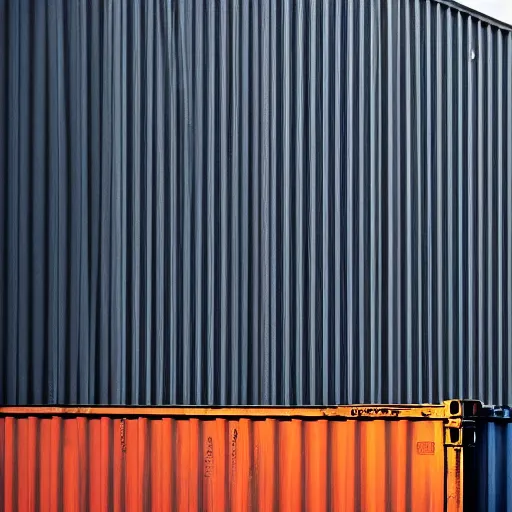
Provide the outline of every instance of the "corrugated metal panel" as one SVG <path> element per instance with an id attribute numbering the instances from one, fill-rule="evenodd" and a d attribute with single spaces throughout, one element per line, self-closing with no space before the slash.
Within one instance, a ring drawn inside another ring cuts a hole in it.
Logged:
<path id="1" fill-rule="evenodd" d="M 368 402 L 433 402 L 450 396 L 473 397 L 492 403 L 512 402 L 512 37 L 510 31 L 435 0 L 262 1 L 18 1 L 0 0 L 0 354 L 0 403 L 231 404 L 314 404 Z"/>
<path id="2" fill-rule="evenodd" d="M 494 410 L 492 414 L 488 419 L 477 421 L 477 444 L 478 464 L 476 468 L 478 497 L 478 509 L 482 511 L 495 512 L 512 509 L 512 496 L 510 491 L 512 487 L 512 421 L 510 417 L 510 410 Z M 495 415 L 505 411 L 507 418 L 500 418 Z"/>
<path id="3" fill-rule="evenodd" d="M 0 411 L 0 505 L 3 510 L 173 510 L 319 510 L 381 510 L 384 504 L 393 511 L 420 511 L 461 510 L 461 483 L 464 476 L 454 462 L 450 472 L 450 459 L 445 457 L 443 407 L 397 408 L 397 414 L 391 414 L 389 408 L 361 407 L 344 410 L 294 410 L 293 417 L 279 418 L 281 411 L 290 416 L 290 411 L 266 410 L 271 417 L 259 417 L 251 410 L 211 410 L 212 417 L 203 417 L 204 410 L 179 410 L 109 409 L 116 416 L 104 416 L 102 410 L 44 410 Z"/>

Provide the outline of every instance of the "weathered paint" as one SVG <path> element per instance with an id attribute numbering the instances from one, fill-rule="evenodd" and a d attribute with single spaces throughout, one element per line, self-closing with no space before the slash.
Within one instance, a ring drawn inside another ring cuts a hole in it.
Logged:
<path id="1" fill-rule="evenodd" d="M 125 510 L 222 510 L 409 511 L 460 511 L 462 504 L 462 444 L 448 436 L 448 422 L 461 427 L 463 419 L 461 410 L 451 419 L 450 405 L 413 407 L 374 407 L 361 406 L 323 409 L 220 409 L 33 408 L 0 408 L 0 507 L 4 512 L 46 510 L 106 511 Z M 387 414 L 390 408 L 399 414 Z"/>
<path id="2" fill-rule="evenodd" d="M 319 405 L 342 403 L 433 403 L 454 396 L 480 399 L 488 403 L 512 403 L 512 35 L 510 28 L 449 2 L 430 0 L 46 0 L 0 0 L 0 405 L 54 404 Z"/>

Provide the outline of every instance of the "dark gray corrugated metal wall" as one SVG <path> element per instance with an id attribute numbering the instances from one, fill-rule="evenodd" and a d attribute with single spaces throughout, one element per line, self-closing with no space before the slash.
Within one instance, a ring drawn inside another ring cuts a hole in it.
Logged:
<path id="1" fill-rule="evenodd" d="M 433 0 L 262 1 L 0 1 L 0 403 L 232 403 L 435 402 L 453 396 L 478 398 L 490 402 L 512 402 L 512 37 L 510 31 Z"/>

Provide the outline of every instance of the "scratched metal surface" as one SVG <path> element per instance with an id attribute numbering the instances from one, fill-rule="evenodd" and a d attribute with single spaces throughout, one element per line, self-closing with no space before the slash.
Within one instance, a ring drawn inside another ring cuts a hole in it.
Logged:
<path id="1" fill-rule="evenodd" d="M 431 0 L 264 1 L 62 1 L 0 0 L 0 404 L 293 404 L 435 402 L 454 396 L 479 399 L 489 403 L 512 403 L 512 64 L 512 36 L 508 28 L 450 3 Z"/>
<path id="2" fill-rule="evenodd" d="M 290 510 L 340 511 L 381 510 L 385 503 L 392 511 L 441 511 L 445 505 L 445 457 L 443 443 L 443 419 L 342 420 L 338 418 L 310 420 L 303 418 L 200 417 L 144 416 L 144 409 L 129 413 L 126 418 L 91 415 L 40 415 L 35 407 L 29 415 L 0 415 L 0 508 L 5 511 L 50 510 L 97 511 L 146 510 L 201 511 Z"/>

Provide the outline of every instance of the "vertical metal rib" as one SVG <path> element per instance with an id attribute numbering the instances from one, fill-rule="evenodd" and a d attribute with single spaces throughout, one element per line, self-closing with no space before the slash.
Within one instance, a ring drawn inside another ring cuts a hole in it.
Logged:
<path id="1" fill-rule="evenodd" d="M 406 307 L 405 311 L 406 319 L 406 343 L 405 374 L 408 382 L 412 382 L 412 342 L 413 334 L 412 325 L 413 321 L 412 254 L 412 203 L 413 199 L 412 180 L 412 109 L 407 107 L 405 119 L 405 185 L 406 207 L 406 260 L 405 264 L 406 280 Z M 405 101 L 406 105 L 411 105 L 412 86 L 411 53 L 412 40 L 410 31 L 411 23 L 410 3 L 406 2 L 404 7 L 405 13 L 405 80 L 404 85 Z M 412 403 L 412 387 L 408 387 L 406 401 Z"/>
<path id="2" fill-rule="evenodd" d="M 260 402 L 264 405 L 271 403 L 271 390 L 273 386 L 270 370 L 270 360 L 272 347 L 270 338 L 271 332 L 270 318 L 271 304 L 267 299 L 270 295 L 271 262 L 270 257 L 270 215 L 271 209 L 270 200 L 270 149 L 271 145 L 270 136 L 270 65 L 270 6 L 271 0 L 264 0 L 261 21 L 261 28 L 262 34 L 261 39 L 261 61 L 262 65 L 261 76 L 261 137 L 261 226 L 261 249 L 262 253 L 261 268 L 261 312 L 260 329 L 262 344 L 261 370 L 262 378 L 261 398 Z"/>
<path id="3" fill-rule="evenodd" d="M 486 353 L 482 355 L 486 363 L 481 365 L 485 375 L 487 393 L 485 399 L 487 400 L 494 395 L 493 385 L 494 371 L 498 369 L 489 365 L 495 351 L 496 332 L 494 328 L 495 324 L 493 317 L 493 312 L 496 307 L 493 278 L 493 274 L 497 272 L 496 263 L 492 261 L 494 252 L 500 250 L 493 238 L 496 228 L 493 224 L 493 211 L 495 206 L 494 201 L 496 195 L 494 189 L 495 176 L 496 170 L 494 166 L 495 156 L 494 146 L 496 137 L 493 127 L 497 120 L 493 113 L 495 88 L 492 83 L 494 66 L 494 50 L 491 29 L 488 25 L 486 32 L 487 46 L 486 65 L 487 101 L 487 117 L 486 121 L 487 129 L 487 160 L 486 164 L 487 170 L 487 199 L 487 233 L 483 241 L 486 246 L 486 273 L 487 287 L 485 295 L 486 309 L 483 313 L 486 319 L 486 327 L 484 334 L 487 340 L 487 350 L 483 349 Z"/>
<path id="4" fill-rule="evenodd" d="M 317 232 L 316 228 L 317 214 L 317 132 L 316 120 L 317 114 L 317 89 L 316 85 L 317 75 L 316 49 L 317 41 L 316 29 L 317 21 L 316 2 L 312 0 L 309 5 L 310 9 L 309 16 L 309 40 L 308 63 L 309 87 L 309 115 L 307 119 L 308 128 L 309 150 L 308 174 L 309 178 L 308 187 L 309 191 L 308 248 L 309 285 L 308 338 L 308 362 L 307 369 L 309 377 L 309 385 L 307 399 L 308 403 L 314 403 L 317 367 L 316 361 L 317 325 L 317 257 L 316 253 L 317 243 Z"/>
<path id="5" fill-rule="evenodd" d="M 455 279 L 453 270 L 454 250 L 454 240 L 456 236 L 456 232 L 453 211 L 453 202 L 451 198 L 455 197 L 453 189 L 454 162 L 453 151 L 454 146 L 453 133 L 454 122 L 453 113 L 454 104 L 451 100 L 453 93 L 453 68 L 450 64 L 453 60 L 453 16 L 446 16 L 446 85 L 445 89 L 446 113 L 446 138 L 447 142 L 446 155 L 446 199 L 447 211 L 444 219 L 447 223 L 447 272 L 445 273 L 447 285 L 447 319 L 445 323 L 447 331 L 446 341 L 447 345 L 447 363 L 443 369 L 443 377 L 447 391 L 451 396 L 455 396 L 455 381 L 456 375 L 454 365 L 454 286 Z"/>
<path id="6" fill-rule="evenodd" d="M 508 355 L 507 376 L 510 376 L 512 369 L 512 304 L 511 296 L 512 292 L 512 222 L 509 221 L 512 219 L 512 151 L 510 150 L 512 139 L 512 65 L 506 70 L 507 76 L 507 84 L 506 88 L 507 100 L 506 104 L 507 120 L 506 118 L 507 126 L 506 132 L 507 138 L 507 145 L 508 149 L 507 154 L 506 172 L 507 180 L 507 220 L 507 249 L 507 316 L 508 320 L 507 331 L 507 353 Z M 508 402 L 512 401 L 512 379 L 508 378 L 508 384 L 505 390 L 506 395 L 503 402 Z M 512 58 L 512 32 L 507 35 L 507 60 L 509 63 Z"/>
<path id="7" fill-rule="evenodd" d="M 240 242 L 239 238 L 240 222 L 240 202 L 239 198 L 240 182 L 239 130 L 240 126 L 240 96 L 239 85 L 240 81 L 239 56 L 240 7 L 238 1 L 234 1 L 232 8 L 231 26 L 232 34 L 231 40 L 232 70 L 231 92 L 232 102 L 230 125 L 231 123 L 231 193 L 232 197 L 231 204 L 231 304 L 230 312 L 231 316 L 231 356 L 232 360 L 231 369 L 233 376 L 231 380 L 231 394 L 230 399 L 231 403 L 240 403 L 238 375 L 240 371 L 239 363 L 240 359 L 240 317 L 239 313 L 240 297 Z"/>
<path id="8" fill-rule="evenodd" d="M 207 74 L 206 81 L 207 95 L 205 99 L 207 107 L 207 146 L 206 150 L 207 160 L 206 164 L 207 216 L 207 237 L 206 241 L 207 261 L 207 306 L 206 310 L 207 320 L 206 333 L 201 342 L 206 345 L 206 391 L 205 404 L 214 404 L 214 383 L 215 363 L 214 359 L 215 345 L 215 271 L 216 267 L 214 246 L 216 217 L 215 212 L 215 201 L 217 190 L 217 185 L 215 177 L 216 127 L 216 117 L 217 113 L 216 102 L 218 97 L 215 81 L 216 60 L 215 49 L 216 4 L 210 2 L 207 6 L 207 25 L 205 33 L 207 37 Z"/>
<path id="9" fill-rule="evenodd" d="M 500 31 L 497 43 L 495 68 L 497 69 L 496 78 L 497 102 L 498 107 L 496 136 L 497 170 L 497 239 L 498 261 L 497 284 L 497 334 L 496 338 L 497 346 L 497 354 L 499 363 L 497 370 L 497 386 L 496 393 L 492 394 L 498 398 L 496 403 L 503 404 L 503 390 L 499 384 L 503 381 L 504 373 L 504 345 L 505 337 L 503 312 L 504 306 L 504 285 L 503 258 L 506 253 L 505 247 L 503 242 L 504 228 L 504 218 L 506 214 L 503 207 L 503 198 L 505 194 L 504 183 L 504 159 L 505 149 L 503 145 L 503 131 L 504 127 L 503 112 L 504 103 L 503 92 L 503 69 L 501 65 L 503 61 L 503 35 Z M 489 367 L 489 373 L 492 374 L 493 367 Z M 492 250 L 490 246 L 489 249 L 492 258 Z M 492 272 L 492 262 L 489 268 Z M 492 361 L 492 351 L 489 361 Z"/>
<path id="10" fill-rule="evenodd" d="M 195 211 L 194 224 L 195 273 L 194 314 L 195 318 L 194 339 L 194 383 L 193 402 L 198 403 L 203 403 L 202 380 L 199 375 L 203 376 L 203 341 L 206 334 L 203 329 L 203 252 L 205 248 L 203 241 L 203 181 L 204 177 L 202 140 L 203 134 L 203 85 L 204 81 L 203 70 L 203 33 L 204 33 L 202 4 L 200 0 L 196 0 L 194 7 L 194 32 L 196 36 L 194 40 L 194 104 L 194 186 L 195 192 L 194 207 Z"/>
<path id="11" fill-rule="evenodd" d="M 290 33 L 291 17 L 291 9 L 290 0 L 284 0 L 282 4 L 282 67 L 282 77 L 283 83 L 281 115 L 282 123 L 281 127 L 283 144 L 282 151 L 282 225 L 283 247 L 282 251 L 283 259 L 282 281 L 283 279 L 282 300 L 283 315 L 282 352 L 281 370 L 282 374 L 282 393 L 281 402 L 286 405 L 290 404 L 290 366 L 291 340 L 291 309 L 290 305 L 291 295 L 290 287 L 291 277 L 290 262 L 291 258 L 290 235 L 291 222 L 290 199 L 291 187 L 290 176 L 291 172 L 290 165 L 290 141 L 291 137 L 290 116 L 291 90 L 290 84 L 291 64 L 291 37 Z"/>
<path id="12" fill-rule="evenodd" d="M 302 406 L 304 397 L 302 392 L 303 388 L 304 364 L 304 328 L 305 322 L 304 299 L 305 290 L 304 275 L 305 268 L 304 255 L 304 242 L 303 238 L 304 228 L 304 192 L 305 188 L 304 177 L 304 131 L 306 120 L 304 116 L 305 104 L 304 93 L 304 80 L 297 80 L 295 112 L 296 117 L 295 148 L 296 169 L 295 206 L 295 225 L 296 229 L 295 238 L 296 253 L 295 260 L 295 317 L 296 321 L 295 328 L 295 386 L 294 390 L 298 404 Z M 298 0 L 296 7 L 296 76 L 304 76 L 304 41 L 305 37 L 304 28 L 305 5 L 303 0 Z"/>
<path id="13" fill-rule="evenodd" d="M 251 165 L 251 237 L 251 301 L 252 305 L 250 313 L 251 317 L 251 358 L 252 392 L 250 399 L 250 403 L 256 403 L 261 395 L 260 340 L 260 325 L 259 320 L 261 307 L 260 302 L 260 253 L 261 249 L 260 226 L 260 199 L 261 195 L 260 186 L 260 154 L 261 150 L 260 143 L 260 72 L 259 37 L 261 29 L 261 25 L 259 21 L 259 9 L 253 8 L 251 23 L 252 53 L 251 57 L 253 65 L 251 71 L 252 76 L 251 91 L 252 125 L 251 154 L 252 158 Z"/>
<path id="14" fill-rule="evenodd" d="M 355 7 L 353 0 L 348 0 L 347 5 L 347 71 L 346 75 L 347 99 L 347 112 L 346 123 L 347 145 L 347 238 L 347 286 L 346 293 L 347 315 L 347 340 L 346 344 L 347 350 L 346 358 L 347 362 L 347 403 L 353 403 L 356 399 L 354 385 L 354 358 L 353 347 L 357 342 L 354 327 L 354 268 L 353 264 L 355 239 L 354 234 L 354 191 L 353 187 L 354 175 L 354 139 L 353 135 L 354 101 L 353 79 L 354 67 L 354 11 Z"/>
<path id="15" fill-rule="evenodd" d="M 457 218 L 458 245 L 457 247 L 458 255 L 457 263 L 458 269 L 458 308 L 457 312 L 458 320 L 457 340 L 465 338 L 465 324 L 464 320 L 465 302 L 465 280 L 464 263 L 466 260 L 464 246 L 464 190 L 464 165 L 463 161 L 464 147 L 464 134 L 465 130 L 464 115 L 467 111 L 464 107 L 463 96 L 464 73 L 463 66 L 463 20 L 461 14 L 457 12 L 457 54 L 456 58 L 457 66 L 457 96 L 459 99 L 457 107 L 457 186 L 458 207 Z M 459 342 L 458 361 L 459 368 L 457 393 L 460 397 L 464 386 L 464 348 Z"/>
<path id="16" fill-rule="evenodd" d="M 477 106 L 477 181 L 476 185 L 477 193 L 476 215 L 477 219 L 477 237 L 476 250 L 478 274 L 477 289 L 477 300 L 476 304 L 477 312 L 477 345 L 475 369 L 477 373 L 477 387 L 485 394 L 485 388 L 484 377 L 482 369 L 483 365 L 483 342 L 485 334 L 484 325 L 484 313 L 485 309 L 484 296 L 485 281 L 484 252 L 484 189 L 485 185 L 484 176 L 485 171 L 484 166 L 484 113 L 485 93 L 483 89 L 483 64 L 485 57 L 485 51 L 483 45 L 483 28 L 479 21 L 477 27 Z"/>
<path id="17" fill-rule="evenodd" d="M 228 195 L 228 96 L 228 55 L 227 51 L 228 45 L 228 8 L 225 2 L 219 6 L 220 14 L 220 45 L 219 56 L 220 88 L 219 92 L 220 102 L 219 106 L 220 122 L 220 131 L 218 135 L 220 139 L 220 232 L 221 239 L 220 288 L 220 361 L 218 372 L 222 375 L 226 375 L 228 371 L 227 361 L 228 353 L 228 322 L 230 317 L 228 306 L 228 254 L 230 245 L 228 241 L 228 210 L 229 206 Z M 226 380 L 220 378 L 220 393 L 218 400 L 222 403 L 226 403 L 228 399 Z"/>
<path id="18" fill-rule="evenodd" d="M 436 292 L 435 298 L 437 322 L 435 332 L 437 355 L 434 366 L 435 372 L 437 374 L 435 392 L 434 396 L 438 396 L 443 387 L 444 381 L 443 377 L 445 336 L 440 334 L 444 332 L 444 275 L 443 252 L 444 247 L 443 226 L 443 204 L 444 158 L 443 137 L 445 137 L 445 126 L 443 126 L 443 109 L 444 105 L 443 90 L 443 73 L 442 62 L 443 28 L 441 20 L 441 6 L 436 4 L 436 68 L 435 72 L 436 80 L 435 100 L 436 106 L 435 147 L 435 178 L 436 182 L 435 190 L 435 208 L 434 221 L 436 252 L 435 266 Z"/>
<path id="19" fill-rule="evenodd" d="M 474 235 L 474 197 L 475 179 L 472 173 L 468 173 L 467 198 L 467 208 L 468 240 L 467 244 L 468 266 L 468 282 L 467 295 L 468 299 L 467 316 L 469 320 L 468 331 L 468 382 L 467 384 L 469 396 L 474 396 L 475 385 L 474 370 L 475 359 L 474 355 L 475 345 L 475 339 L 474 328 L 476 315 L 475 306 L 475 298 L 474 294 L 475 288 Z M 474 79 L 474 72 L 476 65 L 473 58 L 476 54 L 473 40 L 474 34 L 473 24 L 470 19 L 467 28 L 467 34 L 468 48 L 470 63 L 467 68 L 468 106 L 467 141 L 467 148 L 468 168 L 475 169 L 477 162 L 474 161 L 474 131 L 473 120 L 475 116 L 474 111 L 475 86 Z"/>
<path id="20" fill-rule="evenodd" d="M 368 261 L 366 238 L 367 211 L 366 196 L 367 179 L 366 178 L 368 157 L 365 145 L 366 135 L 368 131 L 366 109 L 367 76 L 365 76 L 366 66 L 365 52 L 367 23 L 365 17 L 365 2 L 359 2 L 358 9 L 358 34 L 359 38 L 358 45 L 359 50 L 358 55 L 358 117 L 357 121 L 358 129 L 358 150 L 357 161 L 358 181 L 357 215 L 358 223 L 357 229 L 358 237 L 357 245 L 358 263 L 357 300 L 358 322 L 358 387 L 357 402 L 362 403 L 367 392 L 366 387 L 366 362 L 367 352 L 366 321 L 367 316 L 366 269 L 366 261 Z"/>
<path id="21" fill-rule="evenodd" d="M 424 284 L 423 280 L 425 260 L 423 238 L 422 234 L 424 229 L 424 182 L 423 178 L 425 171 L 424 146 L 425 126 L 427 115 L 423 115 L 423 103 L 420 92 L 424 90 L 422 79 L 422 60 L 423 52 L 421 41 L 423 27 L 422 20 L 421 0 L 415 0 L 414 7 L 414 46 L 415 56 L 414 60 L 415 90 L 416 97 L 415 104 L 416 123 L 414 128 L 416 137 L 416 192 L 416 213 L 417 217 L 415 231 L 417 244 L 412 250 L 416 250 L 416 290 L 417 298 L 416 313 L 417 317 L 415 333 L 418 345 L 417 347 L 415 371 L 417 372 L 417 394 L 422 397 L 425 392 L 424 385 L 426 369 L 424 367 L 425 338 L 424 325 Z"/>
<path id="22" fill-rule="evenodd" d="M 330 353 L 328 344 L 331 337 L 329 322 L 330 303 L 329 298 L 329 248 L 331 242 L 329 236 L 329 204 L 330 158 L 329 133 L 330 129 L 329 122 L 329 97 L 330 73 L 329 62 L 330 54 L 329 39 L 330 35 L 329 24 L 331 13 L 331 4 L 327 3 L 323 5 L 322 32 L 322 139 L 322 145 L 321 149 L 322 159 L 322 283 L 322 331 L 322 363 L 320 370 L 322 375 L 321 396 L 321 402 L 329 403 L 329 375 L 330 371 L 329 360 Z M 315 396 L 313 403 L 317 400 Z"/>
<path id="23" fill-rule="evenodd" d="M 155 367 L 152 352 L 152 341 L 154 333 L 153 318 L 153 259 L 153 242 L 154 232 L 152 223 L 154 204 L 153 194 L 154 190 L 154 155 L 152 149 L 154 142 L 153 137 L 155 136 L 153 124 L 153 118 L 155 113 L 154 102 L 154 90 L 153 83 L 146 81 L 143 101 L 145 105 L 145 129 L 143 134 L 144 148 L 142 166 L 144 170 L 145 180 L 143 180 L 143 195 L 142 222 L 144 227 L 143 248 L 143 273 L 145 281 L 143 289 L 143 337 L 145 360 L 145 366 L 143 370 L 144 403 L 148 404 L 152 403 L 152 373 Z M 142 66 L 146 76 L 152 76 L 154 69 L 154 21 L 155 17 L 154 0 L 150 0 L 144 4 L 144 27 L 145 61 Z"/>
<path id="24" fill-rule="evenodd" d="M 334 6 L 335 31 L 334 36 L 335 43 L 334 54 L 334 81 L 341 85 L 335 89 L 333 101 L 335 106 L 334 121 L 334 135 L 335 145 L 333 150 L 334 154 L 334 237 L 334 301 L 333 305 L 334 317 L 334 355 L 334 403 L 341 403 L 345 390 L 341 391 L 342 373 L 342 355 L 341 351 L 342 345 L 343 323 L 342 312 L 344 284 L 341 280 L 345 278 L 342 269 L 342 256 L 341 252 L 343 243 L 342 236 L 342 192 L 342 176 L 343 171 L 341 167 L 342 125 L 341 115 L 342 53 L 342 5 L 339 1 Z"/>
<path id="25" fill-rule="evenodd" d="M 164 275 L 165 233 L 164 229 L 165 197 L 172 197 L 172 193 L 168 196 L 165 188 L 164 169 L 165 150 L 164 145 L 164 117 L 166 113 L 172 122 L 176 115 L 176 106 L 171 98 L 170 112 L 165 111 L 163 88 L 164 66 L 164 54 L 162 32 L 162 18 L 165 14 L 161 9 L 157 9 L 155 48 L 155 72 L 156 76 L 155 99 L 155 141 L 156 149 L 154 189 L 155 199 L 155 212 L 154 216 L 155 242 L 154 255 L 155 263 L 154 279 L 155 285 L 155 321 L 153 338 L 155 366 L 155 380 L 153 392 L 152 403 L 162 404 L 165 384 L 167 388 L 167 381 L 164 385 L 164 372 L 166 368 L 164 364 L 164 334 L 165 280 Z M 169 147 L 171 166 L 176 159 L 176 143 L 172 142 Z M 173 233 L 175 240 L 177 233 Z M 173 318 L 176 318 L 175 311 Z"/>
<path id="26" fill-rule="evenodd" d="M 432 125 L 432 115 L 428 114 L 433 112 L 432 101 L 432 87 L 431 80 L 427 80 L 426 89 L 426 110 L 427 114 L 425 140 L 426 148 L 426 167 L 427 211 L 427 224 L 426 228 L 427 232 L 427 295 L 428 299 L 427 308 L 427 361 L 433 361 L 434 354 L 433 350 L 434 336 L 433 330 L 434 324 L 433 277 L 433 237 L 432 233 L 433 229 L 433 223 L 432 182 L 433 166 L 432 143 L 433 134 Z M 427 2 L 425 19 L 426 27 L 426 41 L 432 41 L 432 17 L 431 2 Z M 428 364 L 428 375 L 427 379 L 428 383 L 427 399 L 432 401 L 434 394 L 434 381 L 433 364 Z M 432 49 L 429 44 L 426 49 L 426 76 L 432 76 Z"/>

